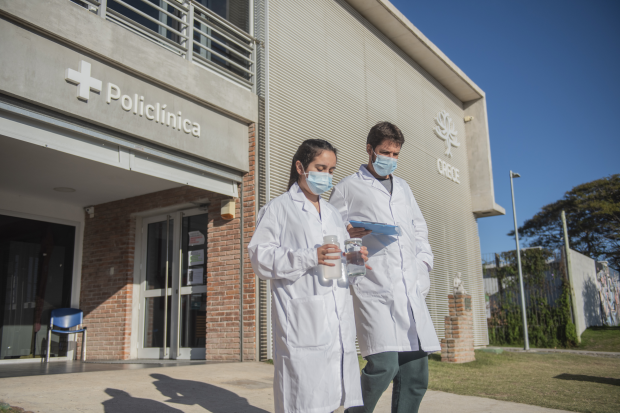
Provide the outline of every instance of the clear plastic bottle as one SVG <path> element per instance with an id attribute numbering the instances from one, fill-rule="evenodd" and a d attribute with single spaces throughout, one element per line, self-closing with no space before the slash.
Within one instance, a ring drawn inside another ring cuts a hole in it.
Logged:
<path id="1" fill-rule="evenodd" d="M 338 259 L 330 260 L 325 260 L 326 263 L 332 263 L 336 265 L 334 266 L 321 265 L 324 278 L 330 280 L 342 278 L 342 262 L 339 256 Z M 323 245 L 332 244 L 340 246 L 337 235 L 328 235 L 323 237 Z M 336 256 L 342 253 L 331 253 L 333 254 L 328 254 L 328 256 Z"/>
<path id="2" fill-rule="evenodd" d="M 347 262 L 346 266 L 347 276 L 352 277 L 358 276 L 362 276 L 366 274 L 365 262 L 364 261 L 361 254 L 362 240 L 361 238 L 352 238 L 345 241 L 345 250 Z"/>

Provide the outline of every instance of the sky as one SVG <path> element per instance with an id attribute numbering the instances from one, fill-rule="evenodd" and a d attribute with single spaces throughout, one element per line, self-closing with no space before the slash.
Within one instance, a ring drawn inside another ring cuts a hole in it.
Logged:
<path id="1" fill-rule="evenodd" d="M 620 172 L 620 0 L 513 0 L 427 1 L 415 0 L 391 0 L 393 4 L 472 80 L 486 93 L 496 203 L 507 209 L 505 216 L 482 218 L 478 222 L 482 254 L 515 249 L 514 238 L 505 235 L 514 228 L 509 176 L 510 169 L 522 175 L 514 181 L 517 216 L 519 226 L 536 214 L 542 207 L 559 199 L 574 186 Z"/>

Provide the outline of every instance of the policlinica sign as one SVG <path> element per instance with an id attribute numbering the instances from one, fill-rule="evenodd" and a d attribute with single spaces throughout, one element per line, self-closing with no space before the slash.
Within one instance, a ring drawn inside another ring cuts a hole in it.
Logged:
<path id="1" fill-rule="evenodd" d="M 199 138 L 200 136 L 200 125 L 196 122 L 192 122 L 188 119 L 183 119 L 181 111 L 175 113 L 166 111 L 167 105 L 158 103 L 154 105 L 144 103 L 145 97 L 134 94 L 132 98 L 130 95 L 122 95 L 120 87 L 112 83 L 108 83 L 106 100 L 107 104 L 111 104 L 112 100 L 120 100 L 122 109 L 145 118 L 150 121 L 154 120 L 155 122 L 192 135 Z M 81 59 L 78 72 L 68 67 L 65 73 L 65 80 L 77 86 L 77 99 L 88 102 L 90 95 L 90 90 L 101 92 L 102 81 L 91 76 L 91 64 Z"/>
<path id="2" fill-rule="evenodd" d="M 145 98 L 136 94 L 132 96 L 122 94 L 120 87 L 108 82 L 106 100 L 107 104 L 111 104 L 112 100 L 119 100 L 123 110 L 145 118 L 150 121 L 154 121 L 161 124 L 179 131 L 183 130 L 187 134 L 191 134 L 196 137 L 200 138 L 200 125 L 196 122 L 192 122 L 188 119 L 182 119 L 182 111 L 175 113 L 166 111 L 167 105 L 158 102 L 154 105 L 148 104 L 145 105 Z"/>

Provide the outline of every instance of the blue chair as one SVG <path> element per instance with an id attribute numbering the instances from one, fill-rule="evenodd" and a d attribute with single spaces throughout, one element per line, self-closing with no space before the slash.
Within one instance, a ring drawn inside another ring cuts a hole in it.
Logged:
<path id="1" fill-rule="evenodd" d="M 87 327 L 77 330 L 55 330 L 54 327 L 67 328 L 71 328 L 82 325 L 83 321 L 83 311 L 72 308 L 63 308 L 59 309 L 51 310 L 51 316 L 47 336 L 47 350 L 45 358 L 45 363 L 49 362 L 51 342 L 51 333 L 62 334 L 71 334 L 82 333 L 82 344 L 81 355 L 82 361 L 86 360 Z"/>

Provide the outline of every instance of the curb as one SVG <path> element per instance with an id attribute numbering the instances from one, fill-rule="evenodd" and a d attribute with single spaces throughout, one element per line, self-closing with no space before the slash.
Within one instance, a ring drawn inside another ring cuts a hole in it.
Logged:
<path id="1" fill-rule="evenodd" d="M 487 347 L 488 351 L 493 350 L 495 351 L 500 350 L 512 352 L 531 353 L 559 353 L 588 356 L 599 357 L 616 358 L 620 358 L 620 352 L 601 352 L 589 351 L 575 350 L 555 349 L 533 348 L 527 351 L 521 348 L 509 347 Z"/>

